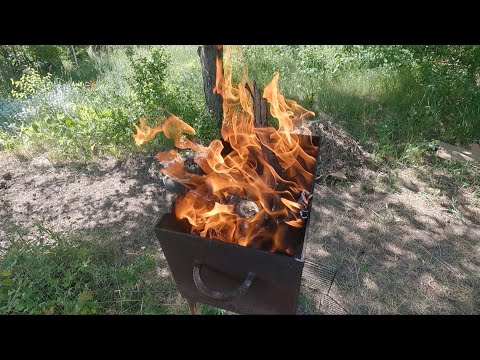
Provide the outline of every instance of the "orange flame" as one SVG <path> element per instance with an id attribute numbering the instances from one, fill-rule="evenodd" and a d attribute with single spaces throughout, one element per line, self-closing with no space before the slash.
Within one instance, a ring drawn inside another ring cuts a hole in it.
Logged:
<path id="1" fill-rule="evenodd" d="M 225 63 L 217 57 L 217 83 L 214 91 L 222 94 L 224 116 L 221 132 L 223 141 L 213 140 L 207 148 L 189 140 L 186 135 L 195 135 L 195 130 L 173 115 L 167 119 L 159 119 L 155 127 L 149 129 L 144 119 L 140 119 L 140 128 L 136 126 L 137 132 L 134 136 L 137 145 L 150 140 L 159 132 L 163 131 L 166 137 L 173 139 L 176 147 L 180 149 L 192 149 L 195 153 L 194 160 L 202 171 L 202 175 L 187 173 L 181 156 L 174 150 L 158 154 L 157 159 L 164 165 L 163 173 L 184 184 L 190 190 L 176 198 L 174 212 L 177 219 L 186 221 L 191 227 L 191 233 L 245 246 L 257 247 L 274 252 L 294 253 L 298 244 L 288 240 L 288 235 L 304 227 L 304 221 L 298 212 L 303 208 L 299 201 L 301 193 L 309 189 L 314 179 L 312 174 L 316 159 L 311 155 L 317 151 L 309 136 L 300 136 L 293 133 L 306 117 L 315 114 L 303 108 L 294 101 L 285 99 L 278 90 L 279 73 L 275 74 L 273 80 L 265 87 L 263 95 L 270 107 L 270 114 L 277 119 L 279 124 L 278 130 L 273 127 L 254 128 L 253 101 L 245 86 L 245 80 L 236 86 L 232 86 L 232 69 L 229 48 L 224 53 Z M 256 203 L 259 212 L 246 219 L 236 209 L 236 204 L 241 200 Z M 265 158 L 265 148 L 272 152 L 283 170 L 280 174 Z"/>
<path id="2" fill-rule="evenodd" d="M 141 118 L 139 119 L 140 123 L 140 128 L 136 125 L 133 126 L 137 129 L 137 134 L 134 134 L 133 136 L 137 145 L 140 145 L 153 139 L 156 134 L 161 131 L 162 131 L 162 127 L 158 127 L 150 128 L 150 127 L 146 125 L 146 120 L 145 118 Z"/>
<path id="3" fill-rule="evenodd" d="M 216 61 L 216 82 L 215 86 L 213 90 L 213 93 L 222 95 L 223 93 L 223 57 L 219 56 L 223 51 L 223 46 L 221 45 L 216 45 L 217 52 Z"/>

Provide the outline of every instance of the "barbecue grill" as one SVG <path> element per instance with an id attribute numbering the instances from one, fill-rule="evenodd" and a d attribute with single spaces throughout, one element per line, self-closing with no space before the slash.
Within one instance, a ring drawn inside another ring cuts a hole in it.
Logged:
<path id="1" fill-rule="evenodd" d="M 163 215 L 156 224 L 155 231 L 164 253 L 175 282 L 181 294 L 188 302 L 192 313 L 196 313 L 196 304 L 199 302 L 241 314 L 295 314 L 305 261 L 308 233 L 309 215 L 313 200 L 313 196 L 308 204 L 305 225 L 302 229 L 294 228 L 286 236 L 293 237 L 298 244 L 295 254 L 275 253 L 257 248 L 244 246 L 191 234 L 186 223 L 178 220 L 170 213 Z M 318 151 L 319 137 L 312 136 L 315 153 L 309 154 L 317 160 L 312 171 L 314 175 L 318 161 Z M 307 191 L 312 195 L 314 190 L 314 180 Z"/>

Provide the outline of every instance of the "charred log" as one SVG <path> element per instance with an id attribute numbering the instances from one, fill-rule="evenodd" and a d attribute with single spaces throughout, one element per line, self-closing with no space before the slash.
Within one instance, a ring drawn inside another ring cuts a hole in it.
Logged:
<path id="1" fill-rule="evenodd" d="M 260 95 L 260 91 L 256 84 L 254 80 L 253 87 L 253 92 L 247 82 L 245 85 L 246 88 L 252 97 L 253 101 L 254 123 L 255 128 L 268 127 L 267 110 L 267 100 Z M 274 153 L 263 144 L 269 143 L 268 135 L 261 136 L 261 137 L 257 134 L 259 138 L 261 145 L 263 155 L 268 164 L 271 165 L 277 174 L 280 175 L 283 173 L 283 169 L 277 159 Z"/>
<path id="2" fill-rule="evenodd" d="M 255 80 L 253 83 L 253 91 L 247 83 L 245 83 L 245 87 L 250 94 L 253 100 L 254 124 L 255 127 L 268 127 L 267 110 L 267 100 L 262 97 L 260 93 L 260 89 L 257 86 Z"/>

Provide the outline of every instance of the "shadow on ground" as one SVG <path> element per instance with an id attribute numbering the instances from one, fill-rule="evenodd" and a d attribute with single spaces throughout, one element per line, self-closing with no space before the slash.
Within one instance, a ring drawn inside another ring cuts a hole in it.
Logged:
<path id="1" fill-rule="evenodd" d="M 158 265 L 157 272 L 160 280 L 164 278 L 171 284 L 169 293 L 161 293 L 158 300 L 171 306 L 175 313 L 186 313 L 188 308 L 176 290 L 166 262 L 153 230 L 154 226 L 160 215 L 169 210 L 173 196 L 165 191 L 159 177 L 159 167 L 153 156 L 140 155 L 119 161 L 107 156 L 93 164 L 80 168 L 53 165 L 43 155 L 26 162 L 22 162 L 11 155 L 5 153 L 0 156 L 1 173 L 11 172 L 12 176 L 5 189 L 0 189 L 0 242 L 5 240 L 6 229 L 13 223 L 30 229 L 36 222 L 40 222 L 52 230 L 67 235 L 80 236 L 87 241 L 104 239 L 119 244 L 126 254 L 139 254 L 146 251 L 155 251 Z"/>
<path id="2" fill-rule="evenodd" d="M 387 192 L 380 182 L 376 182 L 372 193 L 363 193 L 361 183 L 332 187 L 318 185 L 315 192 L 315 200 L 309 232 L 307 257 L 320 263 L 332 264 L 339 267 L 339 273 L 330 295 L 350 313 L 355 314 L 465 314 L 480 313 L 480 226 L 469 220 L 470 216 L 478 219 L 478 209 L 470 209 L 471 213 L 461 219 L 442 209 L 440 197 L 436 198 L 428 195 L 429 184 L 412 177 L 411 171 L 405 170 L 399 175 L 405 185 L 401 192 Z M 322 295 L 310 293 L 306 303 L 316 303 L 317 312 L 321 312 L 320 302 Z"/>
<path id="3" fill-rule="evenodd" d="M 468 314 L 480 312 L 480 244 L 479 206 L 472 206 L 470 198 L 463 196 L 461 189 L 455 193 L 459 216 L 448 206 L 449 192 L 441 187 L 441 179 L 432 182 L 406 168 L 393 174 L 372 173 L 371 178 L 331 185 L 317 184 L 308 234 L 307 258 L 320 264 L 332 265 L 339 268 L 336 280 L 326 297 L 324 290 L 316 291 L 302 285 L 298 314 Z M 24 164 L 8 154 L 0 154 L 0 164 L 3 172 L 11 172 L 13 176 L 4 189 L 0 189 L 0 240 L 4 238 L 5 230 L 12 222 L 28 227 L 39 221 L 58 232 L 82 235 L 85 239 L 106 238 L 120 243 L 126 253 L 135 253 L 154 249 L 158 256 L 158 277 L 172 279 L 153 229 L 160 215 L 169 210 L 173 195 L 166 192 L 159 180 L 158 166 L 153 156 L 140 155 L 121 161 L 105 158 L 82 169 L 55 166 L 42 156 Z M 173 285 L 170 294 L 159 294 L 158 300 L 170 304 L 175 313 L 185 313 L 188 309 Z"/>

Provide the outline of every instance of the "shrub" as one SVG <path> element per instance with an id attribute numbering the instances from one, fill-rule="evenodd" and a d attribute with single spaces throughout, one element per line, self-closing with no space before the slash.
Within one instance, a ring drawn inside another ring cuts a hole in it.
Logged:
<path id="1" fill-rule="evenodd" d="M 15 98 L 24 99 L 28 97 L 36 94 L 43 91 L 43 92 L 47 91 L 52 88 L 51 74 L 46 74 L 48 75 L 42 77 L 37 70 L 31 67 L 27 67 L 24 71 L 20 79 L 16 81 L 11 79 L 12 84 L 15 88 L 11 90 L 11 95 Z"/>
<path id="2" fill-rule="evenodd" d="M 167 67 L 169 65 L 170 59 L 164 48 L 160 46 L 158 46 L 139 56 L 139 54 L 130 52 L 130 64 L 133 70 L 132 85 L 137 94 L 138 98 L 146 108 L 148 116 L 158 112 L 158 107 L 165 95 L 165 82 Z"/>

